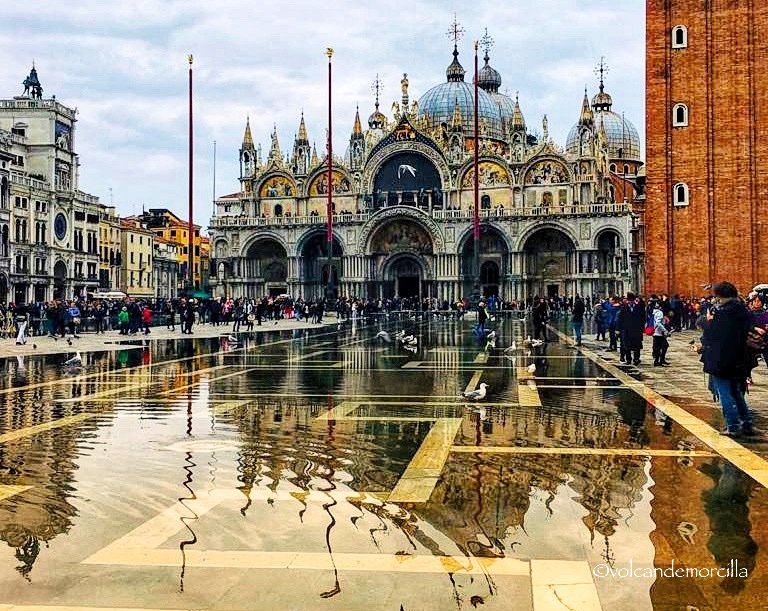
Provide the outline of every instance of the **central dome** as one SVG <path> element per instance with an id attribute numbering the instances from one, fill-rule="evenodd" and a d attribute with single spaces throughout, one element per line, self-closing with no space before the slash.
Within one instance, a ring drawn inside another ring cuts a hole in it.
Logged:
<path id="1" fill-rule="evenodd" d="M 447 71 L 447 82 L 438 85 L 428 90 L 418 101 L 419 117 L 428 116 L 430 128 L 435 128 L 444 123 L 450 127 L 454 113 L 454 109 L 458 105 L 462 119 L 462 125 L 465 135 L 472 135 L 474 128 L 474 97 L 473 86 L 464 81 L 464 70 L 458 61 L 458 50 L 454 48 L 454 59 Z M 499 140 L 503 140 L 502 118 L 499 106 L 489 93 L 479 88 L 478 93 L 478 111 L 481 135 L 485 124 L 487 137 Z"/>

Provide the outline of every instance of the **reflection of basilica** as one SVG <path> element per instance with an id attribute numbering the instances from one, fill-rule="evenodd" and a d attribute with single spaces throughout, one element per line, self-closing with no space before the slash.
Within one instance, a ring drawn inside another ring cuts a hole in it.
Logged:
<path id="1" fill-rule="evenodd" d="M 537 294 L 591 294 L 622 293 L 638 282 L 636 267 L 630 275 L 631 212 L 627 201 L 615 201 L 629 179 L 638 195 L 637 175 L 641 172 L 639 137 L 633 125 L 614 112 L 601 76 L 599 93 L 589 102 L 585 92 L 579 116 L 564 150 L 551 141 L 545 116 L 540 137 L 529 132 L 518 101 L 500 93 L 501 77 L 490 65 L 487 50 L 479 82 L 480 163 L 479 167 L 481 231 L 480 272 L 484 292 L 510 299 Z M 402 99 L 394 104 L 392 121 L 379 110 L 378 86 L 375 107 L 365 131 L 357 112 L 345 159 L 334 159 L 332 190 L 334 217 L 332 272 L 343 295 L 381 297 L 422 295 L 453 299 L 469 294 L 472 282 L 473 138 L 473 92 L 455 48 L 446 81 L 426 91 L 417 102 L 410 100 L 407 79 L 402 80 Z M 240 154 L 241 191 L 217 199 L 210 227 L 214 259 L 211 282 L 217 295 L 244 296 L 287 293 L 308 298 L 321 295 L 328 276 L 325 229 L 328 186 L 327 163 L 312 148 L 302 116 L 291 156 L 283 156 L 275 131 L 266 161 L 255 144 L 247 122 Z"/>

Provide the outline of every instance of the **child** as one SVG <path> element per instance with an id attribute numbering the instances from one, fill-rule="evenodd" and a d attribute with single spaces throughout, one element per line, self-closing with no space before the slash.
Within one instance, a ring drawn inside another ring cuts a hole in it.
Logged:
<path id="1" fill-rule="evenodd" d="M 652 352 L 654 360 L 654 366 L 662 366 L 670 364 L 666 360 L 666 355 L 669 345 L 667 338 L 670 334 L 668 327 L 670 320 L 669 316 L 664 316 L 661 310 L 657 309 L 653 313 L 654 328 L 653 333 L 653 341 Z"/>

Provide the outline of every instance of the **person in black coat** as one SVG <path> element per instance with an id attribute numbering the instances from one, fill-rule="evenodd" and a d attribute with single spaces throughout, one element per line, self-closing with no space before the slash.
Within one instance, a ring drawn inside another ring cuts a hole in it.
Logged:
<path id="1" fill-rule="evenodd" d="M 580 346 L 582 342 L 582 332 L 584 317 L 586 309 L 585 303 L 579 295 L 577 294 L 573 304 L 572 313 L 572 317 L 571 321 L 574 333 L 576 346 Z"/>
<path id="2" fill-rule="evenodd" d="M 645 313 L 645 305 L 642 299 L 629 292 L 617 315 L 617 329 L 620 333 L 621 342 L 620 351 L 620 360 L 629 364 L 639 365 L 646 318 Z"/>
<path id="3" fill-rule="evenodd" d="M 727 436 L 754 435 L 751 412 L 745 400 L 746 381 L 750 374 L 753 364 L 747 345 L 747 336 L 751 327 L 751 316 L 743 302 L 739 299 L 736 287 L 728 282 L 721 282 L 713 288 L 716 300 L 716 305 L 707 312 L 702 338 L 702 359 L 704 372 L 710 374 L 710 385 L 718 395 L 726 422 L 726 428 L 721 432 Z"/>
<path id="4" fill-rule="evenodd" d="M 540 334 L 542 340 L 547 342 L 548 340 L 546 324 L 549 319 L 547 304 L 546 300 L 535 297 L 532 312 L 532 320 L 534 328 L 534 338 L 539 339 Z"/>

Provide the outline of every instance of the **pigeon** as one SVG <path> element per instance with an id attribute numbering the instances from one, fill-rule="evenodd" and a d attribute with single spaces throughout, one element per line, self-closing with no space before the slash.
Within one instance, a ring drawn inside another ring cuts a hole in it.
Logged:
<path id="1" fill-rule="evenodd" d="M 71 346 L 72 344 L 72 342 L 70 338 L 67 338 L 67 344 Z"/>
<path id="2" fill-rule="evenodd" d="M 64 366 L 69 367 L 78 367 L 82 365 L 82 358 L 78 350 L 75 355 L 64 362 Z"/>
<path id="3" fill-rule="evenodd" d="M 37 349 L 37 344 L 34 344 L 34 342 L 32 346 L 34 348 L 32 349 Z"/>
<path id="4" fill-rule="evenodd" d="M 485 398 L 486 394 L 486 390 L 488 386 L 486 383 L 481 383 L 478 389 L 471 391 L 464 391 L 463 397 L 470 400 L 478 401 Z"/>
<path id="5" fill-rule="evenodd" d="M 527 368 L 527 371 L 532 374 L 536 373 L 537 368 L 536 364 L 531 363 Z"/>
<path id="6" fill-rule="evenodd" d="M 381 331 L 376 334 L 376 339 L 380 339 L 387 343 L 391 343 L 391 338 L 389 334 L 385 331 Z"/>

